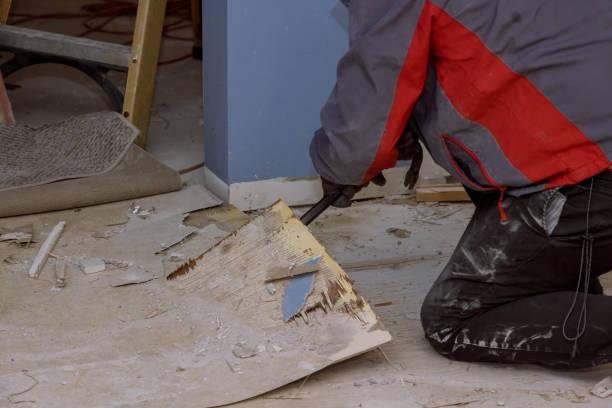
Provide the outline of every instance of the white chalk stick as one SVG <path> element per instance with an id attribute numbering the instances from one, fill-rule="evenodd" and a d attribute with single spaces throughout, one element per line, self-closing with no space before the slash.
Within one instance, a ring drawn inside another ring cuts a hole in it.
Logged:
<path id="1" fill-rule="evenodd" d="M 29 270 L 29 276 L 32 278 L 38 278 L 48 258 L 49 254 L 53 249 L 59 238 L 63 230 L 66 223 L 64 221 L 60 221 L 53 229 L 48 236 L 42 245 L 38 253 L 34 259 L 31 266 Z"/>

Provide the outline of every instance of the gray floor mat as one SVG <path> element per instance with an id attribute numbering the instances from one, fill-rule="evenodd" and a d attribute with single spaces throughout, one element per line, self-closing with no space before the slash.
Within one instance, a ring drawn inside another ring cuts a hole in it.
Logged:
<path id="1" fill-rule="evenodd" d="M 29 186 L 35 186 L 61 180 L 102 174 L 111 170 L 119 163 L 139 133 L 138 129 L 116 112 L 99 112 L 90 114 L 81 115 L 53 124 L 34 129 L 25 125 L 13 124 L 0 124 L 0 191 Z"/>

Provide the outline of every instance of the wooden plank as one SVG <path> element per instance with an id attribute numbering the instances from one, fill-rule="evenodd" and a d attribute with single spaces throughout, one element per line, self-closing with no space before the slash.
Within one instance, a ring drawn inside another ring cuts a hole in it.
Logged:
<path id="1" fill-rule="evenodd" d="M 75 37 L 17 26 L 5 25 L 0 25 L 0 46 L 12 49 L 19 49 L 93 62 L 118 69 L 125 69 L 129 67 L 131 52 L 130 47 L 118 44 L 99 41 L 79 37 Z"/>
<path id="2" fill-rule="evenodd" d="M 0 24 L 6 24 L 6 22 L 8 18 L 9 12 L 11 5 L 12 0 L 0 0 Z"/>
<path id="3" fill-rule="evenodd" d="M 449 202 L 470 201 L 470 198 L 465 189 L 461 184 L 448 184 L 446 185 L 429 185 L 417 186 L 416 191 L 416 200 L 422 202 L 434 202 L 445 201 Z"/>
<path id="4" fill-rule="evenodd" d="M 136 141 L 137 145 L 144 148 L 150 119 L 150 114 L 157 70 L 157 65 L 164 21 L 166 4 L 166 0 L 140 0 L 137 13 L 133 41 L 131 59 L 128 74 L 123 112 L 124 116 L 130 120 L 140 130 L 140 134 Z"/>

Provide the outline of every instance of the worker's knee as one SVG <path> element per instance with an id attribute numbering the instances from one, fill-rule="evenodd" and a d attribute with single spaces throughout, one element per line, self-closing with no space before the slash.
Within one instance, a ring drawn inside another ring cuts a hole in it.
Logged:
<path id="1" fill-rule="evenodd" d="M 433 289 L 426 297 L 422 305 L 420 314 L 422 327 L 426 338 L 437 351 L 443 354 L 447 354 L 448 345 L 454 341 L 456 331 L 454 326 L 444 314 L 439 301 L 436 297 Z"/>

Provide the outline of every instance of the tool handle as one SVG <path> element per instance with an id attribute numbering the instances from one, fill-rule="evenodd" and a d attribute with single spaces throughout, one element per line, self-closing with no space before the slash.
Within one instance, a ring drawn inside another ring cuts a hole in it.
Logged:
<path id="1" fill-rule="evenodd" d="M 342 193 L 339 189 L 331 194 L 325 196 L 318 202 L 300 218 L 303 224 L 307 226 L 329 207 L 339 198 Z"/>

